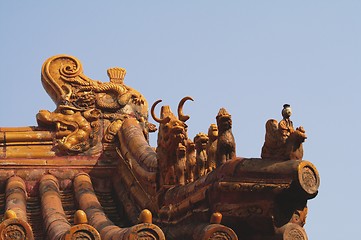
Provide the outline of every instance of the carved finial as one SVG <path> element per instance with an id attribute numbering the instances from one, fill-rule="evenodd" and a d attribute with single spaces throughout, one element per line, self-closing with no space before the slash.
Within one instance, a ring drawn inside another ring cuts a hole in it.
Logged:
<path id="1" fill-rule="evenodd" d="M 152 213 L 147 209 L 143 209 L 145 210 L 142 210 L 139 216 L 139 219 L 140 223 L 152 223 Z"/>
<path id="2" fill-rule="evenodd" d="M 216 213 L 213 213 L 210 219 L 210 224 L 220 224 L 222 220 L 222 214 L 218 212 L 214 212 Z"/>
<path id="3" fill-rule="evenodd" d="M 74 224 L 87 224 L 88 222 L 88 220 L 86 214 L 83 210 L 77 210 L 74 215 Z"/>
<path id="4" fill-rule="evenodd" d="M 4 219 L 10 219 L 17 218 L 16 212 L 12 210 L 7 210 L 4 215 Z"/>
<path id="5" fill-rule="evenodd" d="M 123 84 L 123 81 L 126 74 L 126 69 L 117 67 L 113 68 L 109 68 L 107 71 L 108 77 L 109 77 L 111 82 L 122 84 Z"/>

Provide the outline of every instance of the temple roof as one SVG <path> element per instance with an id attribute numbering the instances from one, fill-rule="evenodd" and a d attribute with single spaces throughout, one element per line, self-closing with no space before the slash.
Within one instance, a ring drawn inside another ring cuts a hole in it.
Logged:
<path id="1" fill-rule="evenodd" d="M 168 106 L 162 106 L 159 118 L 155 112 L 160 99 L 151 106 L 150 113 L 154 120 L 160 125 L 156 126 L 148 121 L 148 103 L 141 93 L 123 83 L 126 72 L 124 68 L 112 68 L 108 70 L 109 82 L 105 83 L 88 78 L 84 73 L 79 59 L 66 55 L 58 55 L 47 59 L 42 68 L 42 84 L 57 106 L 55 111 L 40 110 L 37 116 L 38 126 L 28 127 L 0 128 L 0 213 L 2 221 L 0 225 L 0 239 L 104 239 L 194 239 L 242 239 L 246 240 L 307 239 L 304 226 L 308 209 L 307 201 L 317 195 L 320 182 L 318 171 L 311 162 L 303 160 L 302 143 L 307 139 L 303 127 L 293 128 L 292 122 L 286 114 L 279 123 L 273 119 L 267 120 L 265 141 L 262 151 L 262 158 L 243 158 L 237 156 L 233 134 L 231 115 L 222 107 L 216 117 L 217 124 L 211 124 L 208 134 L 199 133 L 192 140 L 188 135 L 186 121 L 190 118 L 182 112 L 186 102 L 193 99 L 187 96 L 180 100 L 176 116 Z M 158 131 L 158 140 L 156 149 L 149 145 L 148 134 Z"/>

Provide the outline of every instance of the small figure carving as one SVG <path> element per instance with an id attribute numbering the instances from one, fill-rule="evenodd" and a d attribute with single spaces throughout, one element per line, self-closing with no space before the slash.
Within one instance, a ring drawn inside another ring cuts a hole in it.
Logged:
<path id="1" fill-rule="evenodd" d="M 180 180 L 181 176 L 175 176 L 176 172 L 175 173 L 174 168 L 177 163 L 177 155 L 179 144 L 186 146 L 188 139 L 187 130 L 187 126 L 185 123 L 189 118 L 189 116 L 183 114 L 183 111 L 182 111 L 185 101 L 190 100 L 194 100 L 190 97 L 184 97 L 178 105 L 178 119 L 171 111 L 169 106 L 162 106 L 161 111 L 161 118 L 156 117 L 154 110 L 157 104 L 163 100 L 159 100 L 154 103 L 151 108 L 151 114 L 153 118 L 156 122 L 160 123 L 158 135 L 157 146 L 156 152 L 158 157 L 158 162 L 160 174 L 160 178 L 159 180 L 160 186 L 167 185 L 172 185 L 176 183 L 175 179 L 179 178 Z"/>
<path id="2" fill-rule="evenodd" d="M 279 130 L 281 134 L 282 142 L 285 143 L 286 143 L 286 141 L 292 132 L 294 132 L 293 123 L 290 119 L 290 117 L 292 114 L 292 110 L 289 104 L 284 104 L 283 107 L 281 114 L 282 112 L 283 119 L 279 122 L 278 127 Z"/>
<path id="3" fill-rule="evenodd" d="M 262 148 L 261 157 L 266 159 L 283 160 L 302 160 L 303 154 L 303 148 L 302 143 L 307 139 L 304 128 L 301 126 L 295 130 L 293 126 L 293 122 L 289 119 L 292 113 L 292 110 L 289 104 L 283 104 L 282 114 L 283 118 L 277 125 L 277 120 L 271 119 L 266 122 L 266 129 L 265 140 L 264 144 Z"/>
<path id="4" fill-rule="evenodd" d="M 222 164 L 236 156 L 236 146 L 234 137 L 232 131 L 232 121 L 231 116 L 227 111 L 226 109 L 222 108 L 221 108 L 216 118 L 218 130 L 217 150 L 216 153 L 216 166 L 218 167 Z"/>
<path id="5" fill-rule="evenodd" d="M 199 178 L 207 173 L 206 162 L 207 164 L 207 154 L 206 149 L 208 142 L 208 136 L 204 133 L 199 133 L 194 137 L 194 141 L 197 154 L 196 152 L 197 177 Z"/>
<path id="6" fill-rule="evenodd" d="M 214 124 L 211 124 L 208 130 L 208 136 L 209 140 L 207 146 L 207 165 L 206 163 L 207 172 L 209 172 L 213 171 L 216 167 L 216 154 L 217 146 L 218 130 L 217 125 L 213 123 Z"/>
<path id="7" fill-rule="evenodd" d="M 188 139 L 187 147 L 186 172 L 186 176 L 187 182 L 192 182 L 196 180 L 196 171 L 197 167 L 196 166 L 196 154 L 195 143 Z"/>
<path id="8" fill-rule="evenodd" d="M 181 185 L 185 185 L 185 180 L 186 162 L 186 147 L 180 143 L 179 142 L 176 154 L 177 158 L 177 159 L 174 169 L 175 167 L 175 180 L 176 184 Z"/>

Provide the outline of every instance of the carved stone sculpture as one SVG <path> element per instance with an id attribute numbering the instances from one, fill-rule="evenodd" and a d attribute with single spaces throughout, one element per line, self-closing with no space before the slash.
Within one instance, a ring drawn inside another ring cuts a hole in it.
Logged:
<path id="1" fill-rule="evenodd" d="M 148 122 L 148 104 L 144 97 L 138 92 L 132 88 L 124 84 L 124 78 L 127 70 L 120 68 L 111 68 L 106 71 L 111 82 L 103 82 L 90 79 L 83 74 L 82 66 L 78 59 L 67 55 L 57 55 L 46 60 L 42 68 L 42 82 L 45 89 L 56 104 L 57 108 L 53 114 L 42 111 L 38 114 L 38 121 L 43 127 L 47 124 L 50 126 L 56 125 L 59 132 L 62 136 L 57 145 L 59 154 L 70 152 L 85 153 L 88 149 L 93 154 L 96 152 L 100 153 L 102 149 L 97 149 L 104 142 L 114 146 L 114 138 L 121 125 L 121 121 L 129 117 L 134 117 L 142 124 L 146 138 L 149 131 L 155 130 Z M 99 119 L 102 119 L 105 134 L 103 138 L 99 138 Z M 90 128 L 81 133 L 84 127 Z M 88 136 L 81 136 L 85 134 Z"/>
<path id="2" fill-rule="evenodd" d="M 262 158 L 245 158 L 235 156 L 235 145 L 230 114 L 222 108 L 216 117 L 217 123 L 210 126 L 208 134 L 200 133 L 191 141 L 188 137 L 186 120 L 190 117 L 183 114 L 183 106 L 190 97 L 185 97 L 179 102 L 177 116 L 172 113 L 169 106 L 162 106 L 159 119 L 154 112 L 156 107 L 162 100 L 156 101 L 151 108 L 151 114 L 159 126 L 156 149 L 149 144 L 148 133 L 156 131 L 156 127 L 148 121 L 147 101 L 139 92 L 124 84 L 125 68 L 112 68 L 107 71 L 110 81 L 105 83 L 88 78 L 83 73 L 81 64 L 75 57 L 60 55 L 48 59 L 43 65 L 42 74 L 43 85 L 57 106 L 55 111 L 40 110 L 37 116 L 38 126 L 22 127 L 0 127 L 0 222 L 0 240 L 18 239 L 53 240 L 57 239 L 72 240 L 92 239 L 97 240 L 132 240 L 136 239 L 179 240 L 187 239 L 194 240 L 308 240 L 304 227 L 308 210 L 307 201 L 317 196 L 320 180 L 316 167 L 310 162 L 302 160 L 302 143 L 306 137 L 302 127 L 294 129 L 290 116 L 290 105 L 285 105 L 281 123 L 270 119 L 266 124 L 266 139 L 262 152 Z M 196 159 L 201 163 L 200 178 L 196 172 Z"/>
<path id="3" fill-rule="evenodd" d="M 194 138 L 195 148 L 196 146 L 196 152 L 197 178 L 198 178 L 206 174 L 207 172 L 207 154 L 206 149 L 208 142 L 209 138 L 208 137 L 205 133 L 198 133 Z"/>
<path id="4" fill-rule="evenodd" d="M 175 116 L 171 111 L 169 106 L 162 106 L 161 111 L 161 118 L 156 117 L 154 110 L 157 104 L 161 102 L 161 100 L 156 101 L 152 106 L 151 111 L 152 117 L 156 122 L 160 123 L 158 135 L 158 145 L 156 150 L 158 157 L 159 166 L 160 172 L 160 186 L 167 185 L 171 185 L 176 184 L 176 179 L 180 179 L 182 177 L 175 175 L 181 171 L 175 171 L 175 165 L 180 166 L 177 162 L 177 150 L 179 145 L 186 146 L 188 138 L 187 131 L 187 126 L 185 123 L 189 118 L 189 116 L 184 115 L 182 110 L 184 105 L 185 101 L 194 99 L 188 97 L 184 97 L 180 102 L 178 106 L 178 117 Z"/>
<path id="5" fill-rule="evenodd" d="M 261 157 L 266 159 L 297 160 L 301 160 L 303 156 L 303 148 L 302 143 L 307 139 L 304 128 L 301 126 L 295 129 L 293 127 L 293 123 L 290 119 L 292 112 L 290 105 L 286 104 L 283 106 L 282 113 L 283 119 L 277 124 L 277 120 L 271 119 L 266 122 L 266 129 L 265 140 L 264 144 L 262 148 Z"/>
<path id="6" fill-rule="evenodd" d="M 186 146 L 181 143 L 179 143 L 176 152 L 176 160 L 174 168 L 175 170 L 175 183 L 179 185 L 184 185 L 186 181 L 185 177 L 186 165 Z"/>
<path id="7" fill-rule="evenodd" d="M 197 177 L 197 171 L 196 158 L 196 154 L 195 143 L 188 139 L 187 148 L 186 168 L 186 176 L 187 182 L 193 182 Z"/>
<path id="8" fill-rule="evenodd" d="M 216 167 L 216 154 L 217 146 L 218 132 L 218 128 L 216 124 L 211 124 L 209 127 L 208 132 L 208 136 L 209 140 L 207 144 L 207 172 L 213 171 Z"/>
<path id="9" fill-rule="evenodd" d="M 75 112 L 71 110 L 64 111 L 64 113 L 50 112 L 46 110 L 41 110 L 37 115 L 37 120 L 39 125 L 54 125 L 58 135 L 62 133 L 66 136 L 59 140 L 56 146 L 59 150 L 69 153 L 74 152 L 83 152 L 89 149 L 91 145 L 91 141 L 93 137 L 91 136 L 92 130 L 90 122 L 79 112 Z M 68 135 L 67 132 L 71 132 Z"/>
<path id="10" fill-rule="evenodd" d="M 217 149 L 216 154 L 216 163 L 217 167 L 236 156 L 236 146 L 234 138 L 232 131 L 232 121 L 231 116 L 227 111 L 226 109 L 222 108 L 221 108 L 216 118 L 217 122 L 218 132 Z"/>

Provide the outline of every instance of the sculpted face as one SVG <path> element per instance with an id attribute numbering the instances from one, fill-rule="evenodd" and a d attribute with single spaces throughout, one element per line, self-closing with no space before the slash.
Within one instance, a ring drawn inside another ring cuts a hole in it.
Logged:
<path id="1" fill-rule="evenodd" d="M 186 144 L 187 134 L 187 125 L 172 114 L 171 112 L 168 112 L 166 116 L 163 116 L 165 121 L 159 125 L 159 135 L 162 138 L 158 138 L 159 142 L 164 148 L 168 149 L 172 149 L 173 152 L 176 148 L 177 148 L 179 143 Z M 167 105 L 167 107 L 162 109 L 168 110 L 171 111 L 170 110 Z M 161 139 L 163 140 L 159 141 Z"/>
<path id="2" fill-rule="evenodd" d="M 291 107 L 287 107 L 282 110 L 282 115 L 284 118 L 288 118 L 292 115 L 292 111 Z"/>
<path id="3" fill-rule="evenodd" d="M 230 115 L 225 115 L 217 117 L 217 123 L 219 132 L 220 131 L 227 131 L 225 130 L 231 129 L 232 125 L 232 120 Z"/>
<path id="4" fill-rule="evenodd" d="M 168 145 L 170 146 L 173 144 L 174 144 L 173 148 L 174 147 L 180 143 L 186 144 L 185 143 L 186 138 L 187 140 L 187 126 L 184 122 L 180 121 L 177 119 L 172 119 L 170 122 L 164 125 L 165 133 L 165 135 L 168 135 L 169 137 Z"/>
<path id="5" fill-rule="evenodd" d="M 202 149 L 206 149 L 207 145 L 207 144 L 209 140 L 208 136 L 204 133 L 199 133 L 195 136 L 194 141 L 195 144 L 197 149 L 201 150 Z"/>
<path id="6" fill-rule="evenodd" d="M 161 111 L 161 118 L 156 117 L 154 110 L 157 104 L 163 100 L 158 100 L 152 105 L 151 110 L 151 114 L 153 118 L 156 122 L 160 123 L 160 129 L 158 135 L 158 145 L 161 145 L 170 152 L 172 151 L 168 149 L 173 149 L 177 148 L 179 142 L 186 146 L 186 140 L 188 139 L 187 134 L 187 126 L 185 123 L 189 118 L 189 116 L 183 114 L 183 106 L 186 100 L 194 100 L 190 97 L 184 97 L 178 105 L 178 118 L 173 114 L 169 106 L 162 106 Z"/>
<path id="7" fill-rule="evenodd" d="M 218 128 L 216 124 L 211 124 L 208 130 L 208 137 L 210 138 L 214 138 L 218 137 Z"/>
<path id="8" fill-rule="evenodd" d="M 229 114 L 225 108 L 221 108 L 218 113 L 216 117 L 217 127 L 218 125 L 218 130 L 219 132 L 229 130 L 227 129 L 231 129 L 232 125 L 231 115 Z"/>

